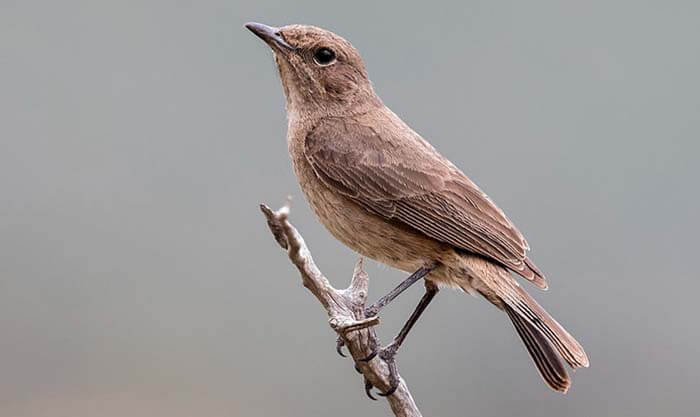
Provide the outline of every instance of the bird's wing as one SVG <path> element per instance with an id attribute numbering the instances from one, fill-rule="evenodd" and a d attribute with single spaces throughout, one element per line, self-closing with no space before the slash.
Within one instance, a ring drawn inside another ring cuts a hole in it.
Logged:
<path id="1" fill-rule="evenodd" d="M 377 215 L 403 223 L 432 238 L 490 259 L 514 271 L 542 288 L 547 288 L 545 278 L 527 256 L 528 245 L 523 236 L 499 208 L 471 181 L 457 168 L 438 153 L 435 149 L 396 118 L 386 118 L 387 124 L 345 118 L 325 118 L 306 137 L 304 147 L 305 156 L 319 178 L 335 190 L 349 197 Z"/>

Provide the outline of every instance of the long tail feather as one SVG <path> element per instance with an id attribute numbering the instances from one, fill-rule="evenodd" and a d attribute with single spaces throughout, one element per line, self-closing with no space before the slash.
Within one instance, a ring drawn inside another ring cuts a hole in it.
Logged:
<path id="1" fill-rule="evenodd" d="M 479 277 L 479 281 L 487 286 L 478 290 L 495 305 L 502 303 L 508 306 L 531 325 L 538 330 L 540 334 L 546 338 L 572 368 L 588 367 L 589 361 L 585 352 L 579 343 L 530 296 L 518 284 L 505 269 L 493 267 L 491 270 Z"/>
<path id="2" fill-rule="evenodd" d="M 555 320 L 530 296 L 521 288 L 517 286 L 517 292 L 520 299 L 515 303 L 505 302 L 516 311 L 550 341 L 562 357 L 572 368 L 589 367 L 589 361 L 585 352 L 579 343 Z"/>
<path id="3" fill-rule="evenodd" d="M 515 311 L 509 306 L 505 304 L 505 310 L 531 356 L 544 381 L 553 389 L 562 393 L 566 393 L 570 387 L 571 381 L 564 366 L 555 350 L 545 337 L 527 320 Z"/>

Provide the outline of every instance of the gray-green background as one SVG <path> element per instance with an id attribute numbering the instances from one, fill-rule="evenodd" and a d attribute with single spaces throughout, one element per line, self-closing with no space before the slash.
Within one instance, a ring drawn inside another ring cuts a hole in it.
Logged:
<path id="1" fill-rule="evenodd" d="M 315 1 L 24 1 L 0 0 L 0 415 L 5 416 L 388 416 L 387 404 L 368 401 L 349 360 L 335 356 L 333 335 L 317 302 L 302 288 L 297 275 L 270 237 L 256 205 L 263 201 L 277 206 L 288 193 L 296 197 L 291 217 L 306 238 L 321 268 L 339 287 L 346 283 L 357 256 L 333 240 L 312 216 L 299 191 L 286 154 L 284 100 L 269 50 L 241 26 L 250 19 L 271 24 L 310 23 L 330 28 L 349 39 L 362 52 L 375 87 L 386 103 L 483 187 L 530 239 L 533 258 L 551 279 L 548 293 L 527 287 L 587 348 L 592 368 L 576 372 L 571 392 L 564 397 L 546 389 L 505 316 L 484 302 L 453 292 L 442 291 L 399 355 L 399 366 L 426 416 L 697 416 L 700 343 L 698 332 L 698 159 L 700 128 L 700 7 L 696 1 L 453 1 L 449 2 Z M 392 337 L 421 294 L 417 287 L 383 314 L 380 333 L 385 342 Z M 370 263 L 371 298 L 377 298 L 404 275 Z"/>

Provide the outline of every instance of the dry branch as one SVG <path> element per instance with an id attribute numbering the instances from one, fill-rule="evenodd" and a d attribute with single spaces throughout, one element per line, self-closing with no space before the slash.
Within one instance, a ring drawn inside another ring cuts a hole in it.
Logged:
<path id="1" fill-rule="evenodd" d="M 335 289 L 317 267 L 303 238 L 288 220 L 289 210 L 289 201 L 276 212 L 262 203 L 260 207 L 267 220 L 268 226 L 279 245 L 287 251 L 290 260 L 299 271 L 304 286 L 311 291 L 327 312 L 331 328 L 338 333 L 366 381 L 384 392 L 390 388 L 388 365 L 378 355 L 369 361 L 364 361 L 379 345 L 373 327 L 379 323 L 379 317 L 365 318 L 364 314 L 368 291 L 368 276 L 362 269 L 362 258 L 358 261 L 355 267 L 350 286 L 342 290 Z M 404 380 L 399 376 L 399 385 L 394 393 L 386 397 L 395 416 L 400 417 L 417 417 L 421 415 Z"/>

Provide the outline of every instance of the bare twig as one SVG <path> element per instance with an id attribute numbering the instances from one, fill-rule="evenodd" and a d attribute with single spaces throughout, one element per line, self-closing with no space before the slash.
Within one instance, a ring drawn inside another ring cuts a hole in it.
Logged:
<path id="1" fill-rule="evenodd" d="M 268 226 L 279 245 L 287 251 L 290 260 L 299 271 L 304 286 L 311 291 L 325 309 L 329 317 L 329 324 L 337 333 L 348 349 L 359 370 L 363 375 L 368 386 L 375 386 L 385 392 L 390 388 L 388 364 L 376 355 L 371 361 L 361 361 L 370 355 L 374 348 L 379 346 L 373 327 L 380 323 L 378 317 L 365 318 L 364 313 L 368 290 L 368 276 L 362 269 L 362 258 L 358 261 L 355 267 L 350 286 L 342 290 L 335 289 L 317 267 L 303 238 L 288 220 L 289 210 L 289 200 L 283 207 L 276 211 L 261 203 L 260 207 L 267 220 Z M 421 415 L 404 380 L 399 376 L 399 385 L 394 393 L 386 397 L 395 416 L 400 417 L 417 417 Z"/>

